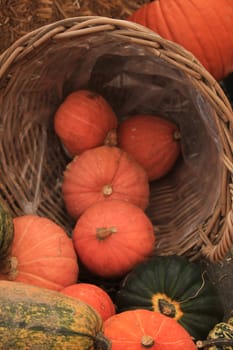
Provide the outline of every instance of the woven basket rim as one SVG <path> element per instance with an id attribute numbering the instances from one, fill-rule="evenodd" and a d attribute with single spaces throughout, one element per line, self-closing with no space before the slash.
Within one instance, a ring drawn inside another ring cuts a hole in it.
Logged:
<path id="1" fill-rule="evenodd" d="M 42 26 L 24 35 L 9 46 L 0 56 L 0 80 L 13 63 L 14 64 L 30 53 L 36 48 L 52 39 L 54 40 L 71 39 L 84 35 L 102 32 L 114 32 L 114 35 L 127 38 L 131 41 L 151 48 L 157 55 L 156 50 L 163 49 L 162 54 L 160 51 L 159 56 L 167 61 L 169 61 L 186 72 L 190 76 L 198 81 L 202 82 L 209 87 L 214 90 L 214 98 L 217 99 L 217 104 L 221 109 L 223 119 L 233 121 L 232 116 L 232 108 L 228 99 L 218 83 L 215 79 L 203 66 L 193 54 L 178 44 L 163 38 L 158 34 L 140 24 L 121 19 L 117 19 L 99 16 L 78 16 L 59 20 Z M 209 89 L 207 93 L 211 93 Z"/>
<path id="2" fill-rule="evenodd" d="M 233 171 L 233 163 L 232 159 L 233 145 L 231 133 L 233 125 L 233 113 L 231 105 L 228 99 L 219 84 L 194 56 L 181 46 L 173 42 L 167 40 L 151 30 L 141 25 L 124 20 L 98 16 L 81 16 L 63 19 L 40 27 L 26 34 L 17 40 L 7 49 L 0 56 L 0 81 L 4 78 L 15 64 L 20 64 L 20 61 L 36 49 L 42 45 L 69 39 L 73 39 L 90 34 L 96 34 L 104 32 L 113 33 L 115 37 L 123 38 L 133 43 L 145 46 L 153 54 L 163 59 L 181 70 L 192 79 L 193 84 L 202 92 L 216 112 L 216 121 L 223 143 L 223 151 L 222 160 L 226 168 L 226 178 L 232 177 Z M 213 218 L 206 229 L 199 228 L 198 232 L 203 243 L 203 247 L 202 252 L 212 261 L 222 260 L 233 244 L 233 215 L 231 202 L 227 201 L 225 191 L 222 199 L 220 197 L 220 207 L 216 208 L 215 214 L 212 216 L 219 215 L 226 216 L 218 244 L 214 246 L 209 239 L 209 235 L 213 222 Z M 231 197 L 232 184 L 227 180 L 225 186 L 230 189 L 227 197 Z M 226 210 L 225 206 L 225 202 L 229 202 Z"/>

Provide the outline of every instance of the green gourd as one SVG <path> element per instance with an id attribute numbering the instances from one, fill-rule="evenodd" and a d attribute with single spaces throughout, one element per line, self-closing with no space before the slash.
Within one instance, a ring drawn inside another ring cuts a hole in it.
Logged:
<path id="1" fill-rule="evenodd" d="M 10 247 L 13 240 L 14 232 L 13 219 L 6 204 L 2 201 L 0 201 L 0 266 L 2 261 L 7 257 Z"/>
<path id="2" fill-rule="evenodd" d="M 198 341 L 196 345 L 197 345 L 198 348 L 204 348 L 210 350 L 233 350 L 233 317 L 231 317 L 225 322 L 221 322 L 216 324 L 210 331 L 206 340 L 202 341 Z"/>
<path id="3" fill-rule="evenodd" d="M 205 339 L 209 331 L 216 323 L 221 321 L 223 316 L 223 308 L 215 289 L 208 277 L 199 264 L 188 261 L 184 256 L 157 256 L 137 265 L 124 279 L 116 295 L 117 312 L 133 309 L 145 309 L 157 311 L 176 320 L 196 339 Z"/>
<path id="4" fill-rule="evenodd" d="M 8 350 L 74 350 L 106 350 L 110 349 L 110 342 L 103 336 L 102 329 L 102 318 L 89 305 L 77 299 L 65 295 L 59 292 L 19 282 L 7 281 L 0 281 L 0 329 L 1 349 Z"/>

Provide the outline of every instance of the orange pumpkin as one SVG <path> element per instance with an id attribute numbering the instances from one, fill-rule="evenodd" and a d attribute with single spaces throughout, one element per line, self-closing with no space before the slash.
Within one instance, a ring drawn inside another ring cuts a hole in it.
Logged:
<path id="1" fill-rule="evenodd" d="M 73 156 L 82 152 L 87 149 L 95 147 L 104 144 L 115 145 L 116 143 L 115 131 L 117 124 L 117 118 L 109 103 L 100 95 L 94 92 L 87 90 L 80 90 L 74 92 L 67 96 L 67 97 L 57 110 L 54 117 L 54 125 L 55 131 L 61 140 L 68 152 Z"/>
<path id="2" fill-rule="evenodd" d="M 179 44 L 194 54 L 203 65 L 217 80 L 221 80 L 233 71 L 233 33 L 232 29 L 233 17 L 233 0 L 155 0 L 147 4 L 145 4 L 133 13 L 128 19 L 129 20 L 140 24 L 151 29 L 156 32 L 164 38 L 170 40 Z"/>
<path id="3" fill-rule="evenodd" d="M 149 200 L 149 185 L 147 176 L 145 171 L 132 157 L 122 150 L 116 147 L 101 146 L 84 152 L 79 156 L 75 157 L 68 165 L 64 173 L 64 178 L 62 186 L 63 195 L 67 210 L 70 215 L 75 218 L 79 217 L 88 207 L 95 203 L 103 200 L 108 201 L 112 199 L 116 199 L 128 201 L 144 209 L 147 207 Z"/>
<path id="4" fill-rule="evenodd" d="M 112 316 L 104 322 L 104 335 L 111 341 L 112 345 L 111 350 L 140 350 L 144 349 L 163 350 L 193 350 L 197 349 L 191 337 L 185 329 L 175 320 L 156 312 L 138 309 L 131 311 L 126 311 Z"/>
<path id="5" fill-rule="evenodd" d="M 50 289 L 56 290 L 60 290 L 66 286 L 75 283 L 78 277 L 79 270 L 76 253 L 71 239 L 62 228 L 51 220 L 47 218 L 34 215 L 25 215 L 13 219 L 14 227 L 14 237 L 9 258 L 6 262 L 4 271 L 1 271 L 0 278 L 1 279 L 23 282 L 27 284 L 31 284 Z"/>
<path id="6" fill-rule="evenodd" d="M 118 140 L 119 146 L 125 151 L 133 156 L 137 162 L 141 164 L 146 171 L 150 181 L 159 179 L 160 178 L 168 173 L 174 165 L 180 153 L 180 134 L 177 126 L 173 123 L 160 117 L 149 115 L 142 115 L 135 115 L 121 122 L 118 131 Z"/>
<path id="7" fill-rule="evenodd" d="M 115 306 L 112 300 L 108 294 L 102 288 L 90 283 L 78 283 L 71 285 L 64 288 L 59 292 L 73 297 L 79 299 L 92 307 L 97 311 L 104 321 L 115 314 L 116 310 L 115 311 Z"/>
<path id="8" fill-rule="evenodd" d="M 151 222 L 142 209 L 126 201 L 112 200 L 110 201 L 104 201 L 94 204 L 85 211 L 79 219 L 76 224 L 73 231 L 73 239 L 77 254 L 82 262 L 90 271 L 99 276 L 112 278 L 124 275 L 128 272 L 138 263 L 146 259 L 152 253 L 155 242 L 154 228 Z"/>

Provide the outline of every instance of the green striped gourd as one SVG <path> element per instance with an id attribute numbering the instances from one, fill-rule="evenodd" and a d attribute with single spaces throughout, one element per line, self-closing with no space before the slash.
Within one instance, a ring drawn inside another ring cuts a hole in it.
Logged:
<path id="1" fill-rule="evenodd" d="M 211 346 L 207 349 L 212 350 L 233 350 L 233 317 L 230 317 L 227 322 L 221 322 L 215 325 L 208 335 L 208 340 L 213 341 L 213 346 Z M 219 342 L 219 346 L 217 345 Z M 225 346 L 224 344 L 225 341 Z"/>
<path id="2" fill-rule="evenodd" d="M 6 205 L 3 201 L 0 201 L 0 263 L 1 265 L 1 261 L 5 259 L 9 252 L 10 247 L 13 240 L 14 231 L 13 220 L 13 219 Z"/>
<path id="3" fill-rule="evenodd" d="M 20 282 L 6 281 L 0 281 L 0 336 L 2 347 L 1 349 L 8 350 L 93 350 L 106 350 L 110 349 L 110 344 L 101 332 L 102 328 L 102 320 L 98 313 L 88 305 L 80 300 L 67 296 L 59 292 L 41 288 L 36 286 L 24 284 Z"/>

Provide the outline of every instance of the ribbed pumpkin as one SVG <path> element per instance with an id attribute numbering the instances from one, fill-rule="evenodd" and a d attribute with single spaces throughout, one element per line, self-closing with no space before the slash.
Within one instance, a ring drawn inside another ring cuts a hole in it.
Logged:
<path id="1" fill-rule="evenodd" d="M 12 243 L 14 234 L 14 230 L 13 219 L 5 203 L 4 203 L 0 201 L 0 267 L 2 264 L 2 260 L 4 260 L 9 253 L 10 248 Z"/>
<path id="2" fill-rule="evenodd" d="M 77 283 L 66 287 L 60 291 L 61 293 L 77 298 L 86 303 L 92 307 L 97 311 L 104 321 L 110 317 L 115 314 L 115 305 L 110 297 L 107 292 L 100 287 L 91 283 Z"/>
<path id="3" fill-rule="evenodd" d="M 146 172 L 150 181 L 159 179 L 167 174 L 173 167 L 180 153 L 180 133 L 178 127 L 173 123 L 160 117 L 151 115 L 143 115 L 139 114 L 130 117 L 121 122 L 117 134 L 119 147 L 134 157 L 137 162 L 142 165 Z"/>
<path id="4" fill-rule="evenodd" d="M 67 210 L 70 216 L 77 218 L 89 207 L 93 204 L 100 201 L 107 201 L 115 199 L 128 201 L 144 209 L 147 207 L 149 199 L 149 185 L 147 176 L 145 170 L 128 154 L 117 147 L 100 146 L 86 151 L 76 157 L 68 165 L 64 173 L 64 178 L 62 186 L 63 195 Z"/>
<path id="5" fill-rule="evenodd" d="M 54 118 L 54 125 L 55 131 L 61 140 L 68 152 L 73 156 L 82 152 L 87 149 L 95 147 L 104 144 L 116 144 L 115 130 L 117 125 L 117 117 L 109 104 L 103 97 L 95 92 L 87 90 L 79 90 L 69 94 L 56 111 Z"/>
<path id="6" fill-rule="evenodd" d="M 138 310 L 127 311 L 114 315 L 104 322 L 104 334 L 112 342 L 112 350 L 141 350 L 145 349 L 162 350 L 195 350 L 196 347 L 191 337 L 185 329 L 174 320 L 157 312 L 153 312 L 148 310 L 136 309 Z"/>
<path id="7" fill-rule="evenodd" d="M 146 259 L 152 253 L 155 242 L 155 237 L 153 225 L 142 209 L 126 201 L 112 200 L 110 201 L 104 201 L 94 204 L 86 210 L 78 220 L 73 231 L 73 239 L 75 248 L 80 259 L 87 268 L 95 274 L 103 277 L 112 278 L 121 276 L 127 273 L 138 263 Z"/>
<path id="8" fill-rule="evenodd" d="M 110 344 L 107 339 L 103 336 L 102 329 L 102 321 L 100 317 L 89 305 L 76 299 L 66 296 L 61 293 L 18 282 L 0 281 L 0 308 L 1 320 L 0 329 L 1 349 L 8 350 L 43 350 L 47 349 L 52 350 L 106 350 L 110 349 Z"/>
<path id="9" fill-rule="evenodd" d="M 47 218 L 34 215 L 26 215 L 13 218 L 14 226 L 14 238 L 12 243 L 10 255 L 5 262 L 4 268 L 1 270 L 0 279 L 16 281 L 27 283 L 50 289 L 59 290 L 68 285 L 75 283 L 78 277 L 79 270 L 76 253 L 71 239 L 62 228 L 51 220 Z"/>
<path id="10" fill-rule="evenodd" d="M 223 307 L 216 291 L 199 264 L 190 262 L 183 256 L 162 256 L 154 257 L 138 265 L 126 276 L 118 293 L 115 301 L 119 311 L 141 308 L 161 313 L 176 320 L 196 339 L 205 339 L 210 329 L 218 322 L 222 320 L 223 314 Z"/>
<path id="11" fill-rule="evenodd" d="M 219 81 L 233 71 L 233 33 L 232 29 L 233 17 L 233 4 L 232 0 L 155 0 L 142 6 L 127 19 L 147 27 L 159 34 L 164 38 L 170 40 L 179 44 L 194 54 L 207 70 Z"/>

